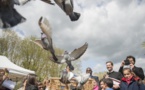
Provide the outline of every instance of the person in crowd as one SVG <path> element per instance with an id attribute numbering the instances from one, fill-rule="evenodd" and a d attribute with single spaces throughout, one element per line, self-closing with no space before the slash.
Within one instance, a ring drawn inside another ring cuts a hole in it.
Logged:
<path id="1" fill-rule="evenodd" d="M 90 78 L 93 79 L 99 84 L 99 78 L 97 76 L 93 76 L 93 72 L 91 68 L 89 67 L 87 68 L 86 69 L 86 73 L 90 73 Z"/>
<path id="2" fill-rule="evenodd" d="M 38 89 L 41 90 L 45 90 L 45 86 L 42 82 L 38 81 L 37 80 Z"/>
<path id="3" fill-rule="evenodd" d="M 131 56 L 127 56 L 126 59 L 127 60 L 129 60 L 130 69 L 140 78 L 141 78 L 143 81 L 145 76 L 144 75 L 143 69 L 140 67 L 136 67 L 135 65 L 135 61 L 136 63 L 135 57 L 130 55 Z M 119 72 L 123 74 L 123 68 L 125 64 L 125 61 L 123 60 L 120 67 Z"/>
<path id="4" fill-rule="evenodd" d="M 38 86 L 36 84 L 36 80 L 35 76 L 30 75 L 29 74 L 25 80 L 23 86 L 24 84 L 23 90 L 38 90 Z"/>
<path id="5" fill-rule="evenodd" d="M 7 79 L 9 79 L 8 75 L 9 73 L 8 69 L 7 68 L 1 69 L 0 70 L 0 90 L 11 90 L 7 88 L 2 86 L 2 83 Z"/>
<path id="6" fill-rule="evenodd" d="M 124 68 L 123 70 L 123 74 L 124 76 L 121 81 L 120 86 L 120 90 L 145 90 L 145 85 L 144 87 L 142 80 L 137 76 L 133 76 L 135 75 L 134 72 L 132 72 L 130 68 Z"/>
<path id="7" fill-rule="evenodd" d="M 104 78 L 101 82 L 100 84 L 101 88 L 101 90 L 113 90 L 113 80 L 109 78 Z"/>
<path id="8" fill-rule="evenodd" d="M 113 78 L 113 80 L 115 79 L 120 81 L 122 78 L 123 77 L 121 73 L 119 72 L 114 71 L 113 68 L 113 62 L 111 61 L 107 61 L 106 63 L 106 67 L 108 71 L 106 75 L 106 78 Z M 119 88 L 119 84 L 114 83 L 113 85 L 113 89 L 116 90 L 121 90 Z M 112 81 L 114 82 L 116 81 Z"/>
<path id="9" fill-rule="evenodd" d="M 93 89 L 91 90 L 99 90 L 99 84 L 94 78 L 92 79 Z"/>
<path id="10" fill-rule="evenodd" d="M 103 89 L 104 85 L 103 79 L 102 78 L 99 82 L 99 90 L 104 90 L 104 87 Z"/>

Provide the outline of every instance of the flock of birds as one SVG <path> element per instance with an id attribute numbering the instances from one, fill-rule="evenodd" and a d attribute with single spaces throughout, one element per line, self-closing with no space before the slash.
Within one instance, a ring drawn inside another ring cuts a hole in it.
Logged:
<path id="1" fill-rule="evenodd" d="M 18 24 L 23 22 L 26 21 L 26 18 L 24 17 L 19 13 L 17 11 L 14 7 L 14 5 L 24 5 L 28 2 L 32 0 L 0 0 L 0 28 L 9 28 L 17 25 Z M 68 15 L 71 21 L 75 21 L 79 19 L 80 15 L 80 13 L 74 12 L 73 9 L 74 9 L 73 4 L 73 0 L 54 0 L 54 1 L 55 3 L 50 2 L 52 1 L 50 0 L 40 0 L 51 5 L 56 5 L 54 4 L 56 3 L 66 14 L 67 15 Z"/>
<path id="2" fill-rule="evenodd" d="M 75 70 L 74 69 L 74 67 L 71 62 L 76 60 L 78 59 L 84 54 L 88 47 L 88 43 L 86 43 L 80 47 L 76 49 L 75 49 L 70 53 L 67 51 L 66 50 L 62 56 L 56 55 L 53 45 L 51 29 L 51 27 L 48 20 L 45 18 L 41 17 L 38 22 L 38 23 L 40 27 L 42 32 L 41 35 L 41 39 L 33 41 L 31 41 L 43 49 L 49 51 L 51 53 L 52 57 L 48 58 L 53 62 L 59 64 L 61 64 L 66 63 L 70 70 L 71 71 Z M 30 0 L 0 0 L 0 28 L 9 28 L 15 26 L 20 23 L 24 22 L 27 19 L 17 12 L 18 11 L 14 8 L 14 4 L 19 5 L 23 5 L 27 3 L 28 1 L 32 1 Z M 73 0 L 53 0 L 56 2 L 54 3 L 52 3 L 51 0 L 40 0 L 42 1 L 49 4 L 53 5 L 57 4 L 69 17 L 71 21 L 75 21 L 79 19 L 80 15 L 80 13 L 74 12 L 73 9 Z M 80 76 L 76 76 L 75 78 L 78 84 L 78 87 L 76 88 L 82 88 L 83 84 L 85 84 L 89 78 L 89 74 L 87 74 Z M 66 73 L 62 73 L 62 77 L 61 77 L 63 83 L 67 84 L 68 83 L 64 82 L 63 81 L 67 81 L 69 77 Z"/>

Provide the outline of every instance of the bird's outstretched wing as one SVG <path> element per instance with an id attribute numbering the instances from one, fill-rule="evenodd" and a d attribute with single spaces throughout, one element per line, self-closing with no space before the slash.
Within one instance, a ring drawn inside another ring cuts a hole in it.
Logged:
<path id="1" fill-rule="evenodd" d="M 30 1 L 31 0 L 13 0 L 14 2 L 14 4 L 19 5 L 23 5 Z"/>
<path id="2" fill-rule="evenodd" d="M 49 4 L 54 5 L 56 5 L 50 1 L 52 0 L 40 0 L 42 1 Z"/>
<path id="3" fill-rule="evenodd" d="M 47 37 L 49 40 L 50 40 L 52 35 L 51 28 L 51 27 L 48 20 L 45 18 L 41 17 L 38 22 L 40 27 L 42 31 Z M 50 42 L 52 41 L 48 41 Z"/>
<path id="4" fill-rule="evenodd" d="M 83 86 L 88 80 L 90 76 L 90 74 L 83 74 L 83 75 L 76 77 L 75 78 L 78 83 L 77 88 L 77 89 L 81 90 L 83 87 Z"/>
<path id="5" fill-rule="evenodd" d="M 75 60 L 81 57 L 85 52 L 88 46 L 88 43 L 85 43 L 84 45 L 77 49 L 75 49 L 72 53 L 71 51 L 70 57 L 74 59 L 71 60 Z"/>
<path id="6" fill-rule="evenodd" d="M 45 47 L 42 42 L 41 40 L 36 40 L 34 41 L 30 40 L 41 48 L 44 49 L 42 48 L 46 48 Z"/>

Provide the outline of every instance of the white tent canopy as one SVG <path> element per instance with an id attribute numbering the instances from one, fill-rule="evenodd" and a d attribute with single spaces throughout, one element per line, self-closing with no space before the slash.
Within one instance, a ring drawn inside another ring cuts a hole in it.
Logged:
<path id="1" fill-rule="evenodd" d="M 29 74 L 35 74 L 35 71 L 32 71 L 21 67 L 16 65 L 17 64 L 12 63 L 8 58 L 4 56 L 0 56 L 0 69 L 7 68 L 9 70 L 10 76 L 10 77 L 14 78 L 18 78 L 16 79 L 21 78 L 28 75 Z"/>

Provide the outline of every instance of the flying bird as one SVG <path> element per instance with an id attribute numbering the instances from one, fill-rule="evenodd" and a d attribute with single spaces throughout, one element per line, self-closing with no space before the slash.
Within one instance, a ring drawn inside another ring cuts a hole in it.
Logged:
<path id="1" fill-rule="evenodd" d="M 76 90 L 79 90 L 77 89 L 82 90 L 83 86 L 88 80 L 90 78 L 90 74 L 88 73 L 76 76 L 77 75 L 75 75 L 71 72 L 63 71 L 61 77 L 60 81 L 65 84 L 69 84 L 71 81 L 75 81 L 77 83 Z"/>
<path id="2" fill-rule="evenodd" d="M 90 74 L 88 73 L 86 74 L 85 74 L 78 76 L 74 77 L 74 80 L 78 83 L 76 89 L 77 90 L 82 90 L 83 89 L 83 85 L 87 82 L 90 76 Z"/>
<path id="3" fill-rule="evenodd" d="M 33 42 L 39 46 L 40 47 L 46 50 L 51 52 L 53 57 L 53 59 L 54 57 L 56 61 L 57 59 L 54 54 L 55 52 L 53 46 L 53 44 L 51 36 L 52 36 L 51 27 L 48 20 L 45 18 L 41 17 L 38 22 L 39 26 L 40 27 L 42 32 L 41 35 L 41 39 L 33 41 L 31 42 Z"/>
<path id="4" fill-rule="evenodd" d="M 73 1 L 74 0 L 54 0 L 57 5 L 68 15 L 71 21 L 75 21 L 79 19 L 80 15 L 80 13 L 74 12 L 73 8 L 74 10 Z M 52 2 L 49 0 L 41 0 L 43 1 L 50 4 Z"/>
<path id="5" fill-rule="evenodd" d="M 33 41 L 36 43 L 34 44 L 36 44 L 42 48 L 46 50 L 50 50 L 51 46 L 53 49 L 52 45 L 53 47 L 52 43 L 51 32 L 51 28 L 49 22 L 46 18 L 41 17 L 38 22 L 39 26 L 40 27 L 42 32 L 41 33 L 41 39 Z M 51 49 L 51 51 L 52 51 L 52 50 Z"/>
<path id="6" fill-rule="evenodd" d="M 0 28 L 7 28 L 15 26 L 20 23 L 24 22 L 26 19 L 21 15 L 20 15 L 14 7 L 14 4 L 21 5 L 22 5 L 29 1 L 30 0 L 0 0 Z"/>
<path id="7" fill-rule="evenodd" d="M 61 64 L 65 63 L 69 66 L 70 70 L 74 70 L 74 68 L 71 62 L 77 60 L 78 59 L 84 54 L 88 47 L 88 43 L 85 43 L 84 45 L 76 49 L 75 49 L 70 53 L 67 51 L 66 50 L 62 56 L 55 55 L 55 53 L 50 53 L 53 55 L 54 55 L 52 59 L 50 56 L 50 60 L 54 61 L 56 63 Z"/>

